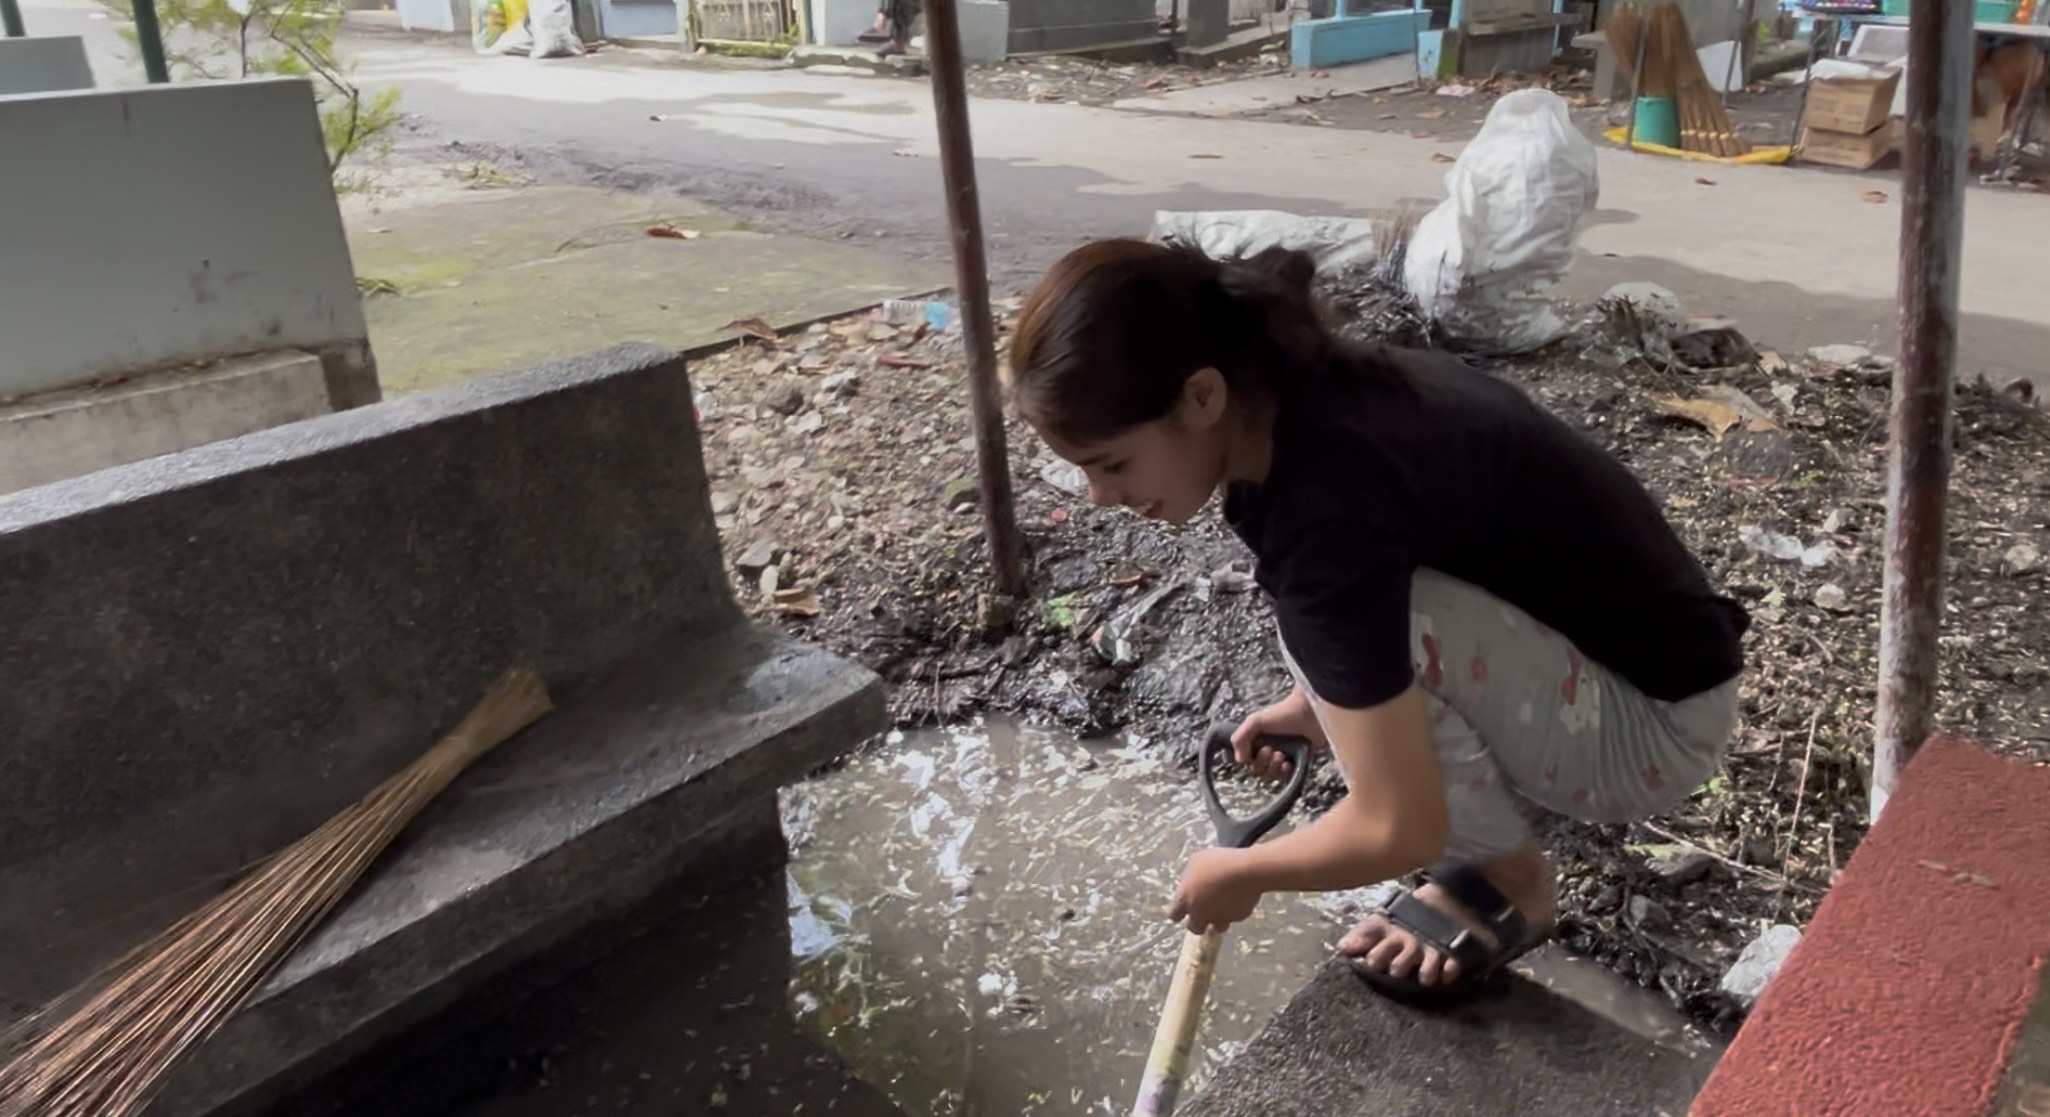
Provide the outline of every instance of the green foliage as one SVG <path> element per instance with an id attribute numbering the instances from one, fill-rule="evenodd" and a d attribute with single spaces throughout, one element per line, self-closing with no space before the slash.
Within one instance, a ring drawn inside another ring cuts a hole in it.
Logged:
<path id="1" fill-rule="evenodd" d="M 352 159 L 356 165 L 379 159 L 389 151 L 391 132 L 400 119 L 397 90 L 367 93 L 352 81 L 353 68 L 339 57 L 336 42 L 345 10 L 340 0 L 156 0 L 166 60 L 176 79 L 232 80 L 264 75 L 308 78 L 315 90 L 330 167 L 338 192 L 367 186 L 365 175 L 343 169 Z M 130 15 L 129 0 L 100 0 L 117 17 Z M 133 27 L 123 27 L 123 35 L 133 47 L 136 39 Z"/>

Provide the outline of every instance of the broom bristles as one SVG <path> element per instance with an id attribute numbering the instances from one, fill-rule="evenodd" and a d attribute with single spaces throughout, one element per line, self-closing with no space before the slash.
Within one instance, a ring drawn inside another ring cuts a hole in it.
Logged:
<path id="1" fill-rule="evenodd" d="M 501 676 L 456 728 L 413 764 L 89 982 L 30 1018 L 59 1021 L 0 1070 L 0 1117 L 132 1117 L 148 1104 L 183 1054 L 210 1036 L 335 908 L 403 829 L 464 769 L 553 709 L 544 684 L 532 671 L 516 669 Z"/>

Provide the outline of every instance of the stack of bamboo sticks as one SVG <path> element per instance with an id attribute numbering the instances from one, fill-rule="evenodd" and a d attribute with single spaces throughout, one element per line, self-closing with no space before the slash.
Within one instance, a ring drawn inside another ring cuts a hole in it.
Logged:
<path id="1" fill-rule="evenodd" d="M 1686 19 L 1674 0 L 1656 0 L 1650 3 L 1627 4 L 1617 8 L 1605 23 L 1605 37 L 1626 77 L 1632 80 L 1639 97 L 1672 99 L 1678 109 L 1681 150 L 1725 158 L 1744 155 L 1751 146 L 1736 133 L 1721 99 L 1700 64 Z"/>

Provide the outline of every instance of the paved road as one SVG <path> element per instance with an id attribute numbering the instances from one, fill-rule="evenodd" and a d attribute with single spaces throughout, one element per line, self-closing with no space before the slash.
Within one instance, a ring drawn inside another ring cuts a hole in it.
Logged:
<path id="1" fill-rule="evenodd" d="M 942 258 L 947 251 L 929 91 L 917 82 L 799 71 L 710 69 L 635 51 L 556 61 L 476 57 L 457 44 L 359 32 L 349 42 L 366 81 L 400 87 L 415 127 L 407 147 L 452 144 L 531 171 L 642 189 L 673 190 L 739 213 L 765 229 L 816 236 L 878 238 L 910 255 Z M 1445 145 L 1404 135 L 988 99 L 972 106 L 983 204 L 997 282 L 1021 286 L 1062 249 L 1093 235 L 1145 232 L 1156 209 L 1271 207 L 1321 213 L 1369 213 L 1440 197 L 1445 167 L 1430 157 Z M 1761 341 L 1787 348 L 1842 341 L 1894 348 L 1898 183 L 1801 168 L 1712 167 L 1603 150 L 1603 204 L 1565 293 L 1585 299 L 1624 279 L 1663 282 L 1697 312 L 1731 315 Z M 1974 188 L 1966 212 L 1963 374 L 2036 375 L 2050 346 L 2050 301 L 2043 298 L 2039 249 L 2050 226 L 2050 198 Z M 28 19 L 38 34 L 84 30 L 94 37 L 103 80 L 130 80 L 107 21 L 89 19 L 90 0 L 31 0 Z"/>

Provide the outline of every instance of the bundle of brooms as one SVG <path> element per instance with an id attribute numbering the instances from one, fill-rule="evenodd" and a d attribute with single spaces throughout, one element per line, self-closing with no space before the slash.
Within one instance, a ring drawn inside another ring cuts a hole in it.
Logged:
<path id="1" fill-rule="evenodd" d="M 1725 158 L 1746 154 L 1751 148 L 1734 130 L 1724 105 L 1701 66 L 1685 16 L 1673 0 L 1659 0 L 1655 3 L 1622 5 L 1611 14 L 1604 27 L 1604 35 L 1626 79 L 1633 81 L 1640 97 L 1673 99 L 1678 110 L 1681 150 Z"/>
<path id="2" fill-rule="evenodd" d="M 553 709 L 543 682 L 530 671 L 515 669 L 502 675 L 458 726 L 418 760 L 367 796 L 253 871 L 218 897 L 124 957 L 101 974 L 32 1016 L 14 1032 L 20 1053 L 0 1069 L 0 1117 L 133 1117 L 149 1104 L 181 1057 L 211 1035 L 334 909 L 407 825 L 465 769 Z"/>

